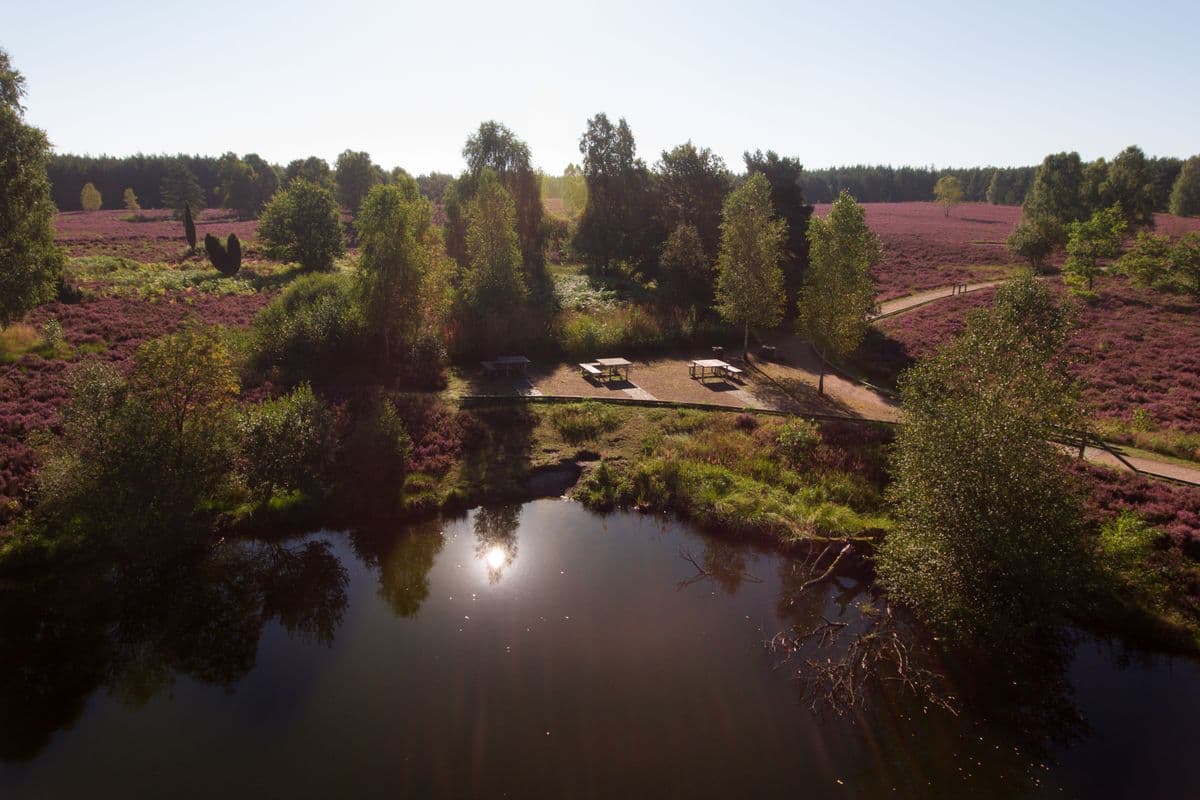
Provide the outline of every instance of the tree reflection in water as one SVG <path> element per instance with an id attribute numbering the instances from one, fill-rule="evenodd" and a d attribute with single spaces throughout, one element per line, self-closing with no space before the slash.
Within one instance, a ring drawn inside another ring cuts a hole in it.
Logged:
<path id="1" fill-rule="evenodd" d="M 358 530 L 351 534 L 352 545 L 357 555 L 366 563 L 379 569 L 379 594 L 399 617 L 408 618 L 415 616 L 430 593 L 429 574 L 445 542 L 440 523 L 435 520 L 423 523 L 405 526 L 405 530 L 399 534 L 394 528 Z"/>
<path id="2" fill-rule="evenodd" d="M 955 786 L 982 793 L 971 796 L 1010 796 L 1039 788 L 1046 779 L 1050 752 L 1083 736 L 1087 726 L 1075 705 L 1067 672 L 1075 644 L 1067 632 L 1048 628 L 1035 651 L 1019 653 L 993 653 L 982 645 L 970 652 L 950 651 L 900 609 L 892 609 L 871 591 L 869 568 L 852 561 L 821 582 L 812 582 L 824 568 L 802 558 L 781 563 L 778 613 L 786 629 L 779 633 L 797 646 L 781 660 L 793 671 L 807 705 L 819 714 L 831 712 L 849 719 L 869 744 L 872 759 L 856 777 L 856 786 L 868 794 L 891 792 L 922 795 Z M 889 658 L 869 664 L 872 643 L 895 641 L 904 653 L 902 661 Z M 953 698 L 958 715 L 938 706 L 945 698 Z M 937 676 L 936 686 L 909 680 Z M 847 703 L 845 691 L 853 681 L 854 703 Z M 913 674 L 898 675 L 897 664 Z"/>
<path id="3" fill-rule="evenodd" d="M 0 590 L 0 760 L 28 760 L 38 754 L 56 730 L 74 724 L 91 693 L 103 687 L 118 701 L 134 707 L 142 706 L 181 675 L 230 688 L 253 667 L 264 624 L 277 620 L 291 635 L 329 646 L 346 607 L 347 573 L 326 542 L 312 541 L 295 545 L 241 542 L 220 545 L 202 557 L 165 566 L 126 568 L 92 563 L 71 571 L 60 569 L 37 579 L 3 581 Z"/>
<path id="4" fill-rule="evenodd" d="M 483 563 L 486 569 L 490 583 L 495 584 L 499 582 L 505 570 L 515 562 L 518 553 L 517 534 L 520 518 L 521 507 L 517 505 L 507 505 L 487 508 L 483 507 L 476 510 L 474 521 L 474 533 L 476 538 L 475 557 Z"/>

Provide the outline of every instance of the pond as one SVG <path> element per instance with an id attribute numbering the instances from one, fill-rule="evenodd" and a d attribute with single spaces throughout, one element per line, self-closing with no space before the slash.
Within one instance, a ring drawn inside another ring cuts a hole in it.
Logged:
<path id="1" fill-rule="evenodd" d="M 0 591 L 0 797 L 100 796 L 776 797 L 973 796 L 1187 796 L 1200 780 L 1200 762 L 1190 752 L 1200 735 L 1200 674 L 1193 662 L 1133 656 L 1091 639 L 1076 647 L 1062 675 L 1066 703 L 1086 719 L 1078 726 L 1047 710 L 1034 744 L 977 719 L 926 708 L 909 695 L 881 696 L 847 717 L 809 711 L 793 671 L 765 650 L 763 640 L 783 628 L 854 617 L 867 597 L 854 577 L 839 577 L 797 593 L 801 573 L 789 558 L 710 538 L 679 522 L 627 513 L 596 515 L 573 503 L 545 499 L 518 507 L 473 511 L 464 518 L 394 530 L 315 534 L 281 544 L 225 545 L 209 564 L 163 576 L 101 576 Z"/>

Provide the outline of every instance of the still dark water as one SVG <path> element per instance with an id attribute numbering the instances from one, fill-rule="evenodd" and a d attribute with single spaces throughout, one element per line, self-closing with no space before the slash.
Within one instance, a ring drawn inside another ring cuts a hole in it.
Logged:
<path id="1" fill-rule="evenodd" d="M 318 534 L 281 545 L 237 547 L 197 572 L 124 587 L 121 599 L 101 601 L 72 585 L 10 591 L 0 622 L 0 797 L 709 797 L 1042 796 L 1121 797 L 1194 796 L 1200 784 L 1200 672 L 1191 661 L 1128 657 L 1094 641 L 1078 646 L 1063 675 L 1068 702 L 1087 719 L 1066 743 L 1050 713 L 1041 747 L 977 721 L 926 710 L 908 697 L 879 697 L 854 718 L 816 717 L 802 704 L 798 685 L 762 647 L 763 637 L 794 624 L 854 616 L 865 597 L 853 579 L 843 577 L 796 596 L 799 573 L 787 559 L 710 539 L 682 524 L 631 514 L 595 515 L 572 503 L 546 500 L 405 530 Z"/>

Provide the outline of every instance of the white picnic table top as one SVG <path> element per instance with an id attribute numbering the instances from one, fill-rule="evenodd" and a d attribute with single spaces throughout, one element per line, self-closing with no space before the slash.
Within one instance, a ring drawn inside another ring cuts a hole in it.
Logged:
<path id="1" fill-rule="evenodd" d="M 624 358 L 618 357 L 613 358 L 603 358 L 597 359 L 592 363 L 607 367 L 613 367 L 632 366 L 632 362 Z"/>
<path id="2" fill-rule="evenodd" d="M 691 362 L 696 366 L 708 369 L 712 369 L 727 368 L 732 366 L 722 360 L 714 359 L 701 359 Z"/>

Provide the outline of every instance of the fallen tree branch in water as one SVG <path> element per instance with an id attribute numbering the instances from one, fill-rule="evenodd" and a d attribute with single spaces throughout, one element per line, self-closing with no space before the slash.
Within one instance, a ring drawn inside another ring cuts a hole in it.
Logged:
<path id="1" fill-rule="evenodd" d="M 802 592 L 814 585 L 822 582 L 831 577 L 844 557 L 853 551 L 853 543 L 847 541 L 844 546 L 823 574 L 806 582 L 800 586 L 798 591 Z M 823 556 L 833 545 L 828 545 L 821 555 L 814 563 L 813 566 L 815 568 Z"/>
<path id="2" fill-rule="evenodd" d="M 844 641 L 842 635 L 851 624 L 822 617 L 822 622 L 804 633 L 777 633 L 767 644 L 767 649 L 785 663 L 798 658 L 801 662 L 795 675 L 802 683 L 811 710 L 818 714 L 822 705 L 831 708 L 840 716 L 865 706 L 873 684 L 898 686 L 929 703 L 956 715 L 958 711 L 957 699 L 946 691 L 944 676 L 917 663 L 918 655 L 903 636 L 889 608 L 883 613 L 863 612 L 869 626 Z M 813 649 L 839 648 L 839 652 L 822 660 L 806 654 Z"/>

